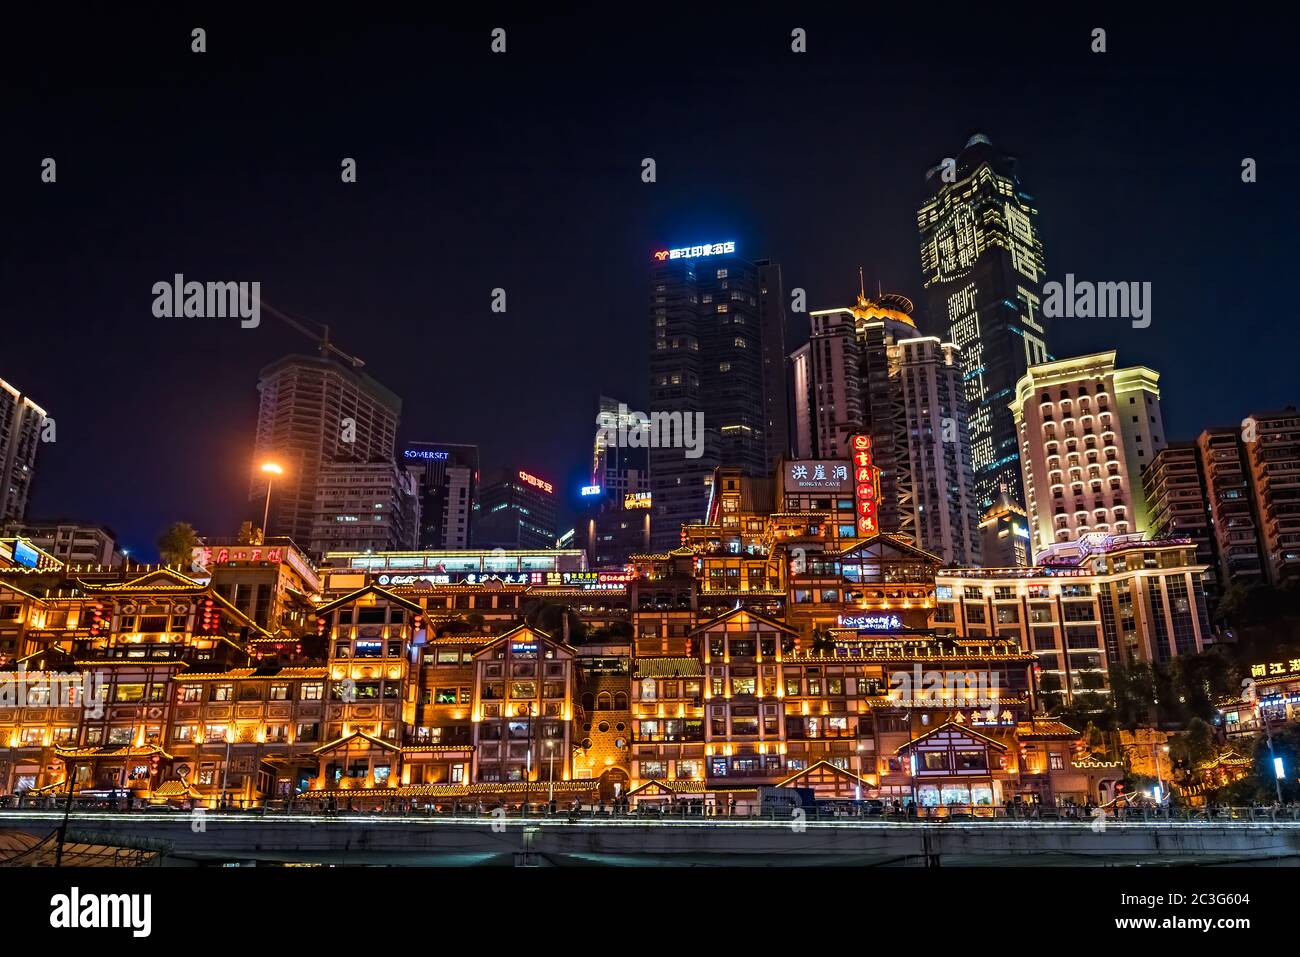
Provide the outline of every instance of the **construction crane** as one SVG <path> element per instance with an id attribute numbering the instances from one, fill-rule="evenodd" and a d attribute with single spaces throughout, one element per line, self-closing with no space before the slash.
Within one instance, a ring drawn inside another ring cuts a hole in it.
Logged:
<path id="1" fill-rule="evenodd" d="M 345 361 L 355 368 L 362 368 L 365 364 L 364 360 L 346 353 L 330 342 L 330 326 L 321 324 L 321 332 L 315 332 L 301 321 L 290 316 L 262 299 L 260 304 L 261 308 L 317 343 L 317 349 L 323 357 L 332 354 Z"/>

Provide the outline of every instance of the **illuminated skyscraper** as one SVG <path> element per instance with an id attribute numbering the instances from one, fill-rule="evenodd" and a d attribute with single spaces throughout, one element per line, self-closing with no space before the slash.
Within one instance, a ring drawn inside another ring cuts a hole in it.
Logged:
<path id="1" fill-rule="evenodd" d="M 551 549 L 557 546 L 557 519 L 555 489 L 552 483 L 524 470 L 508 468 L 499 473 L 499 477 L 482 488 L 474 522 L 474 547 L 481 548 L 526 549 Z"/>
<path id="2" fill-rule="evenodd" d="M 1019 381 L 1011 412 L 1020 438 L 1020 457 L 1034 556 L 1053 545 L 1074 542 L 1090 531 L 1118 535 L 1149 532 L 1150 524 L 1141 473 L 1166 445 L 1160 404 L 1159 373 L 1142 366 L 1117 370 L 1114 350 L 1032 366 Z"/>
<path id="3" fill-rule="evenodd" d="M 479 451 L 476 445 L 411 441 L 403 449 L 402 462 L 416 479 L 420 504 L 419 549 L 462 550 L 469 548 L 472 540 L 472 522 L 478 497 L 479 475 Z"/>
<path id="4" fill-rule="evenodd" d="M 1021 188 L 1015 158 L 998 153 L 984 135 L 973 136 L 955 159 L 946 160 L 926 174 L 931 194 L 918 210 L 921 258 L 933 332 L 961 349 L 963 375 L 970 412 L 970 436 L 977 508 L 982 512 L 996 504 L 1004 487 L 1014 502 L 1024 505 L 1016 431 L 1009 408 L 1017 382 L 1030 366 L 1048 361 L 1048 328 L 1040 312 L 1044 259 L 1033 198 Z"/>
<path id="5" fill-rule="evenodd" d="M 810 315 L 810 341 L 792 354 L 794 454 L 798 458 L 849 458 L 851 435 L 871 435 L 875 466 L 880 469 L 879 525 L 884 531 L 903 533 L 951 565 L 971 565 L 979 562 L 978 513 L 974 506 L 966 407 L 957 348 L 936 338 L 920 336 L 912 318 L 913 304 L 902 295 L 884 294 L 873 300 L 861 291 L 854 307 L 812 311 Z"/>
<path id="6" fill-rule="evenodd" d="M 653 500 L 652 537 L 654 549 L 670 549 L 680 544 L 680 525 L 703 522 L 708 507 L 714 470 L 720 466 L 736 467 L 751 475 L 770 475 L 788 446 L 785 373 L 784 310 L 780 266 L 765 260 L 749 261 L 739 257 L 732 242 L 657 251 L 652 257 L 650 308 L 650 415 L 673 415 L 680 424 L 693 428 L 695 414 L 701 414 L 703 433 L 692 448 L 661 434 L 649 454 Z"/>

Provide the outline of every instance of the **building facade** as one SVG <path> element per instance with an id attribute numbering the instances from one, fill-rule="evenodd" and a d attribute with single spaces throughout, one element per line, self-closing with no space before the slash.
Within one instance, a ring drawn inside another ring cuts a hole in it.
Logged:
<path id="1" fill-rule="evenodd" d="M 798 458 L 848 458 L 852 436 L 870 436 L 875 466 L 880 470 L 879 528 L 907 535 L 954 564 L 977 564 L 980 550 L 965 395 L 958 350 L 950 344 L 919 335 L 911 315 L 913 305 L 904 297 L 892 294 L 870 299 L 861 292 L 855 307 L 811 312 L 809 342 L 791 355 L 795 386 L 793 425 L 795 451 Z"/>
<path id="2" fill-rule="evenodd" d="M 1208 566 L 1204 578 L 1206 591 L 1212 607 L 1217 601 L 1222 589 L 1218 556 L 1205 483 L 1196 442 L 1171 442 L 1158 453 L 1142 473 L 1143 489 L 1149 512 L 1149 534 L 1151 538 L 1188 537 L 1196 544 L 1198 560 Z"/>
<path id="3" fill-rule="evenodd" d="M 259 469 L 267 461 L 279 465 L 282 471 L 273 480 L 267 536 L 287 536 L 302 544 L 310 540 L 316 515 L 318 476 L 323 466 L 334 463 L 364 463 L 393 461 L 396 430 L 402 404 L 399 398 L 368 375 L 329 359 L 293 354 L 262 369 L 258 385 L 260 399 L 249 500 L 261 514 L 267 492 L 268 476 Z"/>
<path id="4" fill-rule="evenodd" d="M 411 550 L 416 546 L 421 525 L 420 506 L 416 476 L 391 461 L 366 463 L 328 463 L 319 468 L 316 481 L 316 501 L 309 541 L 309 551 L 318 556 L 333 551 L 388 551 Z"/>
<path id="5" fill-rule="evenodd" d="M 415 478 L 420 508 L 420 523 L 417 548 L 433 550 L 459 550 L 469 548 L 472 542 L 472 525 L 479 488 L 479 453 L 476 445 L 411 441 L 404 446 L 400 461 Z"/>
<path id="6" fill-rule="evenodd" d="M 522 469 L 506 469 L 499 478 L 482 489 L 475 522 L 475 548 L 501 548 L 506 549 L 555 548 L 558 538 L 556 492 L 554 484 Z"/>
<path id="7" fill-rule="evenodd" d="M 47 415 L 44 410 L 15 387 L 0 378 L 0 523 L 25 519 L 34 471 L 36 456 Z"/>
<path id="8" fill-rule="evenodd" d="M 970 442 L 976 489 L 976 509 L 982 514 L 995 504 L 1004 489 L 1015 503 L 1027 508 L 1019 465 L 1020 443 L 1008 406 L 1014 396 L 1017 383 L 1030 367 L 1050 360 L 1048 324 L 1041 311 L 1044 259 L 1035 203 L 1020 182 L 1016 159 L 996 151 L 986 136 L 975 134 L 957 156 L 928 171 L 929 195 L 917 212 L 922 269 L 934 334 L 959 347 L 970 417 Z"/>
<path id="9" fill-rule="evenodd" d="M 1253 414 L 1247 422 L 1253 425 L 1252 440 L 1245 443 L 1246 460 L 1250 471 L 1252 498 L 1260 536 L 1260 544 L 1270 583 L 1276 586 L 1300 578 L 1300 412 L 1291 407 L 1280 411 Z"/>
<path id="10" fill-rule="evenodd" d="M 1225 589 L 1232 585 L 1247 588 L 1268 582 L 1267 571 L 1261 549 L 1258 525 L 1252 503 L 1249 466 L 1242 445 L 1240 428 L 1215 426 L 1202 432 L 1196 442 L 1202 477 L 1205 485 L 1220 581 Z"/>
<path id="11" fill-rule="evenodd" d="M 6 537 L 21 537 L 67 565 L 95 565 L 116 566 L 124 560 L 124 554 L 118 549 L 116 533 L 108 526 L 70 521 L 57 520 L 51 521 L 6 524 L 0 532 Z"/>
<path id="12" fill-rule="evenodd" d="M 652 533 L 656 549 L 675 546 L 680 525 L 702 521 L 708 505 L 713 469 L 722 465 L 741 468 L 751 474 L 766 474 L 788 445 L 786 404 L 784 311 L 779 266 L 766 260 L 750 261 L 737 256 L 734 242 L 657 251 L 652 257 L 650 288 L 650 413 L 671 416 L 678 436 L 657 436 L 649 454 L 653 506 Z M 689 438 L 680 431 L 697 425 L 703 434 Z"/>
<path id="13" fill-rule="evenodd" d="M 1117 369 L 1114 350 L 1108 352 L 1032 366 L 1019 381 L 1010 407 L 1020 443 L 1020 463 L 1034 553 L 1093 531 L 1122 535 L 1147 532 L 1150 525 L 1141 472 L 1165 445 L 1157 373 L 1144 367 Z"/>

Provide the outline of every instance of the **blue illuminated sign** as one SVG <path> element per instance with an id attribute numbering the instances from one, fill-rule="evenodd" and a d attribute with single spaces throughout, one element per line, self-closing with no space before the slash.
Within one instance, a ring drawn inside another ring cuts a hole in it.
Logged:
<path id="1" fill-rule="evenodd" d="M 20 539 L 15 541 L 14 550 L 14 561 L 27 567 L 36 568 L 39 560 L 38 553 L 30 544 Z"/>
<path id="2" fill-rule="evenodd" d="M 585 497 L 590 496 L 599 495 L 602 489 L 600 485 L 589 485 L 581 487 L 580 494 Z"/>

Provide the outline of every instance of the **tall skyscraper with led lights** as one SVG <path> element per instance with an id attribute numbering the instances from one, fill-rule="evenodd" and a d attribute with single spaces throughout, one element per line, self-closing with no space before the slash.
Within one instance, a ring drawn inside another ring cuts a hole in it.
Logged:
<path id="1" fill-rule="evenodd" d="M 1019 182 L 1016 159 L 996 151 L 986 136 L 975 134 L 957 156 L 940 163 L 926 174 L 930 194 L 917 211 L 921 258 L 932 332 L 961 349 L 962 372 L 970 413 L 970 435 L 977 507 L 982 511 L 993 508 L 1004 490 L 1012 501 L 1024 507 L 1016 429 L 1009 405 L 1015 397 L 1016 384 L 1030 366 L 1049 361 L 1048 329 L 1041 313 L 1042 284 L 1045 267 L 1034 201 Z"/>
<path id="2" fill-rule="evenodd" d="M 664 441 L 649 450 L 652 499 L 652 544 L 655 549 L 669 549 L 680 545 L 680 525 L 704 522 L 716 467 L 736 467 L 750 475 L 769 476 L 789 446 L 785 369 L 785 319 L 780 266 L 767 260 L 745 260 L 737 254 L 734 241 L 656 251 L 651 258 L 650 331 L 650 415 L 679 415 L 682 422 L 693 426 L 696 413 L 702 415 L 702 433 L 695 449 Z"/>

